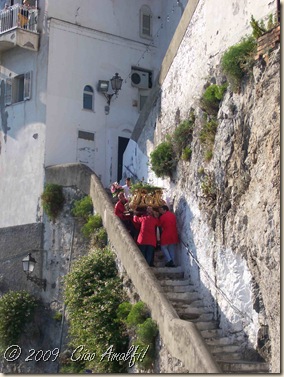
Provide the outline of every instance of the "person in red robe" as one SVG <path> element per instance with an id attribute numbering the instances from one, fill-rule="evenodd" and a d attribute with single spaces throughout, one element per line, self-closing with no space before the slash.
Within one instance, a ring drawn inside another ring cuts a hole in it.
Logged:
<path id="1" fill-rule="evenodd" d="M 174 213 L 170 212 L 168 206 L 164 205 L 158 209 L 161 215 L 159 219 L 159 224 L 158 224 L 161 228 L 161 238 L 160 236 L 161 251 L 163 252 L 166 262 L 165 267 L 175 267 L 174 261 L 176 244 L 180 243 L 179 242 L 177 227 L 176 217 Z"/>
<path id="2" fill-rule="evenodd" d="M 155 247 L 156 249 L 157 241 L 156 230 L 159 222 L 158 218 L 154 217 L 153 211 L 151 207 L 147 207 L 147 214 L 140 216 L 134 215 L 133 220 L 134 224 L 140 224 L 140 229 L 137 240 L 138 247 L 145 258 L 147 262 L 151 267 L 153 258 Z"/>

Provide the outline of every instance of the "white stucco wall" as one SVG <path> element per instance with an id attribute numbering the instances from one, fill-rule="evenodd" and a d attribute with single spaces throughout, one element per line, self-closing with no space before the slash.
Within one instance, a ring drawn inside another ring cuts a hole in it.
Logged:
<path id="1" fill-rule="evenodd" d="M 153 81 L 158 72 L 162 56 L 179 19 L 181 15 L 181 9 L 172 1 L 163 2 L 164 7 L 160 1 L 148 2 L 137 1 L 133 2 L 126 1 L 118 3 L 110 1 L 96 2 L 98 12 L 93 12 L 94 2 L 87 2 L 81 7 L 75 7 L 76 1 L 68 2 L 68 6 L 62 2 L 59 7 L 49 0 L 48 7 L 49 17 L 53 17 L 50 22 L 50 43 L 48 67 L 47 109 L 47 121 L 46 166 L 56 164 L 78 161 L 77 135 L 79 130 L 95 133 L 94 151 L 93 162 L 87 163 L 101 178 L 103 184 L 108 187 L 117 177 L 118 136 L 129 138 L 139 115 L 139 90 L 131 86 L 131 66 L 137 66 L 153 71 Z M 110 113 L 106 115 L 104 109 L 107 103 L 105 97 L 96 91 L 98 80 L 109 80 L 117 71 L 124 80 L 118 98 L 111 98 Z M 153 34 L 153 40 L 145 40 L 139 36 L 139 9 L 144 4 L 149 4 L 153 13 L 153 30 L 158 32 Z M 82 110 L 83 87 L 90 84 L 94 90 L 95 102 L 94 111 Z M 57 18 L 62 18 L 65 22 L 61 22 Z M 72 25 L 68 22 L 77 23 Z M 95 16 L 90 18 L 90 14 Z"/>
<path id="2" fill-rule="evenodd" d="M 0 227 L 18 225 L 36 222 L 40 219 L 42 213 L 39 207 L 44 178 L 43 162 L 44 158 L 45 130 L 45 111 L 46 101 L 45 94 L 46 72 L 46 64 L 42 63 L 46 60 L 46 51 L 43 50 L 39 53 L 32 52 L 18 48 L 16 48 L 7 52 L 1 56 L 1 78 L 13 77 L 17 75 L 32 71 L 32 86 L 31 99 L 7 106 L 2 109 L 0 140 L 1 145 L 0 162 L 0 200 L 1 206 Z"/>
<path id="3" fill-rule="evenodd" d="M 0 182 L 1 215 L 0 226 L 11 226 L 41 221 L 42 212 L 40 204 L 40 196 L 43 190 L 45 166 L 78 161 L 78 130 L 95 133 L 95 143 L 91 146 L 87 162 L 101 178 L 106 187 L 117 178 L 118 136 L 129 138 L 139 114 L 138 108 L 139 90 L 131 86 L 130 77 L 131 65 L 153 70 L 153 80 L 157 74 L 161 60 L 181 15 L 181 9 L 174 0 L 122 0 L 118 1 L 104 0 L 67 0 L 58 1 L 50 0 L 38 0 L 39 16 L 40 48 L 38 53 L 16 48 L 1 54 L 0 73 L 3 79 L 29 70 L 33 71 L 32 96 L 30 100 L 5 107 L 2 110 L 1 127 Z M 118 98 L 112 97 L 109 116 L 105 114 L 106 99 L 95 90 L 99 79 L 109 80 L 117 71 L 124 80 L 122 88 Z M 142 5 L 149 5 L 152 11 L 153 33 L 153 40 L 141 38 L 139 34 L 139 10 Z M 91 85 L 94 89 L 95 102 L 94 111 L 82 110 L 83 89 L 85 85 Z M 187 0 L 181 0 L 183 7 Z M 5 121 L 7 115 L 7 128 Z"/>

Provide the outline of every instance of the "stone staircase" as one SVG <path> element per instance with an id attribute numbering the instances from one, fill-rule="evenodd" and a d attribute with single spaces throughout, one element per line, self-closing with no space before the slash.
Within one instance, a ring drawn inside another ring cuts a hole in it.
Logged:
<path id="1" fill-rule="evenodd" d="M 264 362 L 244 360 L 241 350 L 240 344 L 228 337 L 224 336 L 222 330 L 218 328 L 218 324 L 214 319 L 214 313 L 210 312 L 209 308 L 205 306 L 202 299 L 188 278 L 184 278 L 184 274 L 180 266 L 175 268 L 163 267 L 164 263 L 160 254 L 156 252 L 153 270 L 163 289 L 169 300 L 172 304 L 180 318 L 184 320 L 193 322 L 199 330 L 213 357 L 220 368 L 225 373 L 249 373 L 253 374 L 257 373 L 269 373 L 269 364 Z"/>

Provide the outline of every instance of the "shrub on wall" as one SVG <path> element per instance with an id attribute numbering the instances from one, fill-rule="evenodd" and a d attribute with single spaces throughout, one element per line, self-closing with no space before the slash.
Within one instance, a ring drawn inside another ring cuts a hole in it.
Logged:
<path id="1" fill-rule="evenodd" d="M 129 302 L 125 302 L 119 305 L 118 312 L 118 317 L 122 322 L 126 324 L 129 332 L 133 339 L 133 345 L 138 347 L 138 352 L 142 354 L 142 357 L 140 357 L 136 360 L 138 368 L 145 370 L 153 368 L 155 357 L 155 340 L 158 333 L 158 328 L 156 322 L 151 319 L 149 310 L 146 305 L 146 304 L 140 301 L 133 305 L 132 306 Z"/>
<path id="2" fill-rule="evenodd" d="M 96 249 L 88 255 L 81 258 L 74 264 L 72 270 L 65 278 L 65 302 L 67 306 L 69 325 L 70 346 L 74 349 L 83 344 L 84 348 L 97 355 L 93 360 L 82 360 L 80 364 L 81 372 L 87 369 L 93 370 L 97 373 L 117 373 L 126 371 L 126 363 L 118 360 L 108 361 L 107 358 L 101 360 L 100 355 L 106 352 L 109 347 L 113 344 L 113 352 L 118 353 L 122 353 L 126 352 L 128 344 L 128 337 L 125 333 L 124 325 L 119 320 L 117 316 L 117 311 L 118 307 L 124 300 L 124 296 L 122 284 L 118 276 L 114 256 L 110 250 L 106 249 Z M 61 371 L 78 372 L 75 368 L 77 363 L 70 360 Z"/>
<path id="3" fill-rule="evenodd" d="M 201 144 L 203 144 L 205 148 L 204 157 L 208 163 L 211 159 L 213 155 L 213 148 L 218 125 L 217 121 L 213 118 L 203 124 L 199 137 Z"/>
<path id="4" fill-rule="evenodd" d="M 64 198 L 63 191 L 61 186 L 56 184 L 47 184 L 45 187 L 44 191 L 41 196 L 41 197 L 43 208 L 48 217 L 54 221 L 57 216 L 62 209 L 64 204 Z"/>
<path id="5" fill-rule="evenodd" d="M 108 236 L 106 231 L 104 227 L 102 227 L 95 231 L 94 236 L 94 242 L 96 246 L 102 248 L 106 246 L 108 241 Z"/>
<path id="6" fill-rule="evenodd" d="M 203 111 L 204 110 L 207 114 L 212 115 L 216 115 L 219 109 L 219 106 L 222 99 L 227 88 L 227 82 L 226 84 L 220 85 L 213 84 L 207 87 L 202 96 L 200 100 L 200 105 Z"/>
<path id="7" fill-rule="evenodd" d="M 174 152 L 177 158 L 178 159 L 182 154 L 185 148 L 186 148 L 190 147 L 192 140 L 192 136 L 194 128 L 195 118 L 193 112 L 191 112 L 190 117 L 191 118 L 187 119 L 180 123 L 174 131 L 173 134 L 170 139 L 171 143 L 172 143 Z"/>
<path id="8" fill-rule="evenodd" d="M 84 236 L 87 238 L 91 237 L 91 235 L 95 233 L 95 231 L 102 227 L 102 219 L 100 215 L 98 214 L 94 215 L 89 216 L 87 222 L 82 226 L 81 230 Z"/>
<path id="9" fill-rule="evenodd" d="M 38 302 L 35 297 L 31 295 L 25 291 L 9 291 L 0 298 L 0 350 L 4 352 L 7 347 L 17 343 L 18 340 L 25 327 L 25 325 L 33 320 L 34 313 L 37 306 Z"/>
<path id="10" fill-rule="evenodd" d="M 74 202 L 74 205 L 71 211 L 71 212 L 74 217 L 78 217 L 84 220 L 88 220 L 88 218 L 93 212 L 93 205 L 92 200 L 90 196 L 86 196 L 81 199 Z"/>
<path id="11" fill-rule="evenodd" d="M 230 47 L 224 54 L 221 60 L 221 65 L 224 72 L 230 84 L 233 91 L 237 91 L 239 88 L 243 77 L 251 71 L 254 64 L 254 58 L 256 51 L 256 43 L 255 39 L 251 36 L 243 39 L 239 43 L 235 45 Z"/>
<path id="12" fill-rule="evenodd" d="M 270 14 L 269 17 L 267 24 L 267 26 L 265 26 L 265 24 L 263 20 L 256 20 L 251 14 L 251 19 L 250 24 L 252 28 L 253 31 L 252 32 L 253 37 L 256 39 L 260 38 L 262 35 L 271 30 L 278 24 L 277 15 Z"/>
<path id="13" fill-rule="evenodd" d="M 150 155 L 151 168 L 157 176 L 158 177 L 162 177 L 167 176 L 171 177 L 174 169 L 176 165 L 176 161 L 175 157 L 172 143 L 170 141 L 166 141 L 161 143 L 160 143 Z"/>

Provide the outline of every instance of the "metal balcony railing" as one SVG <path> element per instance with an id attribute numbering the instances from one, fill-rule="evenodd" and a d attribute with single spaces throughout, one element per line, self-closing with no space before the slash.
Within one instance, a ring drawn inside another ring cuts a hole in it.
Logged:
<path id="1" fill-rule="evenodd" d="M 18 28 L 37 33 L 38 9 L 31 7 L 28 8 L 20 5 L 19 3 L 14 5 L 0 11 L 0 35 L 13 29 Z"/>

